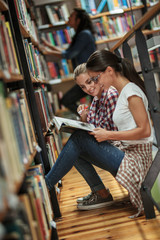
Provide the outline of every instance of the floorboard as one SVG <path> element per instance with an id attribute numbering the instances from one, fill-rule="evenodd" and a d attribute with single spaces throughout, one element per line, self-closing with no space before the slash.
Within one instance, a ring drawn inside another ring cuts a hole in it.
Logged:
<path id="1" fill-rule="evenodd" d="M 58 234 L 59 240 L 101 240 L 105 239 L 116 240 L 160 240 L 160 214 L 155 208 L 156 215 L 156 219 L 146 220 L 144 216 L 140 217 L 136 219 L 127 218 L 135 213 L 135 209 L 130 204 L 127 192 L 110 174 L 103 170 L 96 168 L 105 185 L 105 186 L 109 188 L 114 198 L 114 205 L 99 209 L 87 211 L 81 211 L 77 210 L 76 198 L 87 195 L 90 191 L 88 186 L 80 175 L 75 168 L 71 168 L 73 169 L 63 178 L 59 202 L 61 211 L 62 217 L 56 220 Z"/>

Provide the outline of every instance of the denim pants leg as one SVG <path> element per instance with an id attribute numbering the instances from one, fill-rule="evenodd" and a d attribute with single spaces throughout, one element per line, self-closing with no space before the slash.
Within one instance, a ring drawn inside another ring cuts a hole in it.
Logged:
<path id="1" fill-rule="evenodd" d="M 105 188 L 105 186 L 102 181 L 98 174 L 97 173 L 94 167 L 91 163 L 92 162 L 92 158 L 86 153 L 81 155 L 80 156 L 76 162 L 75 160 L 74 166 L 77 170 L 83 177 L 89 186 L 92 192 L 94 192 Z"/>
<path id="2" fill-rule="evenodd" d="M 72 134 L 68 141 L 62 150 L 56 162 L 52 168 L 48 173 L 46 176 L 46 182 L 49 189 L 49 190 L 53 188 L 56 183 L 65 176 L 68 171 L 74 166 L 75 161 L 79 158 L 81 154 L 87 153 L 92 159 L 92 164 L 96 164 L 95 165 L 108 171 L 113 175 L 116 175 L 117 171 L 124 156 L 124 152 L 115 147 L 108 142 L 106 141 L 99 143 L 96 141 L 94 137 L 90 135 L 85 131 L 78 130 Z"/>

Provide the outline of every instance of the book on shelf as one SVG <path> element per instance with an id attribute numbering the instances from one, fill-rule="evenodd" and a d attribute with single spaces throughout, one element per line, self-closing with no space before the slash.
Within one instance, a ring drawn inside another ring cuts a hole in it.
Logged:
<path id="1" fill-rule="evenodd" d="M 62 4 L 64 5 L 57 7 L 59 6 L 47 5 L 45 7 L 46 11 L 51 24 L 54 25 L 66 24 L 64 23 L 68 20 L 69 14 L 69 12 L 67 7 L 66 4 Z"/>
<path id="2" fill-rule="evenodd" d="M 74 132 L 74 131 L 79 129 L 87 131 L 93 131 L 94 128 L 95 130 L 95 126 L 92 124 L 76 120 L 69 119 L 67 118 L 63 118 L 55 116 L 53 118 L 53 123 L 54 123 L 56 128 L 58 131 L 62 131 L 70 133 Z"/>
<path id="3" fill-rule="evenodd" d="M 15 92 L 11 92 L 9 95 L 10 99 L 10 104 L 11 102 L 12 106 L 9 110 L 11 115 L 14 127 L 15 135 L 17 140 L 18 146 L 19 151 L 21 160 L 24 164 L 27 164 L 28 162 L 28 157 L 31 153 L 29 147 L 29 138 L 28 140 L 29 135 L 31 136 L 29 132 L 27 134 L 28 126 L 28 122 L 27 124 L 24 120 L 24 117 L 28 117 L 23 114 L 27 114 L 27 112 L 23 112 L 21 108 L 20 99 L 20 98 L 19 94 Z"/>
<path id="4" fill-rule="evenodd" d="M 43 197 L 40 187 L 41 189 L 41 185 L 39 185 L 39 178 L 38 180 L 36 173 L 34 176 L 27 172 L 28 176 L 26 178 L 27 188 L 32 188 L 34 193 L 34 198 L 35 204 L 38 220 L 40 226 L 42 239 L 44 240 L 48 238 L 49 232 L 48 220 L 44 211 L 45 211 L 45 207 L 42 199 L 44 196 Z"/>
<path id="5" fill-rule="evenodd" d="M 10 25 L 11 24 L 7 21 L 5 22 L 8 34 L 11 47 L 11 49 L 14 61 L 14 72 L 20 74 L 20 70 L 18 61 L 16 52 L 14 44 L 12 35 Z"/>
<path id="6" fill-rule="evenodd" d="M 90 0 L 88 1 L 90 9 L 92 15 L 95 15 L 97 12 L 96 7 L 95 0 Z"/>
<path id="7" fill-rule="evenodd" d="M 5 75 L 10 76 L 9 71 L 8 73 L 9 68 L 8 70 L 9 67 L 8 66 L 9 62 L 8 64 L 7 60 L 4 47 L 2 35 L 0 33 L 0 68 L 3 72 Z"/>
<path id="8" fill-rule="evenodd" d="M 36 224 L 34 220 L 32 211 L 28 195 L 26 194 L 21 194 L 19 197 L 20 200 L 24 205 L 26 211 L 27 219 L 28 217 L 28 222 L 30 227 L 32 238 L 33 239 L 38 240 L 38 237 L 36 231 L 36 227 L 35 229 Z"/>
<path id="9" fill-rule="evenodd" d="M 20 91 L 19 102 L 22 115 L 24 125 L 26 134 L 26 136 L 29 148 L 30 154 L 32 154 L 34 150 L 34 146 L 36 145 L 36 139 L 35 137 L 34 130 L 31 117 L 29 110 L 29 109 L 27 101 L 26 96 L 24 89 L 20 89 Z"/>
<path id="10" fill-rule="evenodd" d="M 31 208 L 32 208 L 33 218 L 35 222 L 35 227 L 38 238 L 38 240 L 43 240 L 43 232 L 41 228 L 41 226 L 39 220 L 39 216 L 38 211 L 36 206 L 35 193 L 33 188 L 32 187 L 28 187 L 27 192 L 30 202 Z"/>
<path id="11" fill-rule="evenodd" d="M 155 30 L 159 30 L 160 28 L 160 13 L 158 14 L 153 18 L 151 19 L 150 23 L 151 29 Z"/>
<path id="12" fill-rule="evenodd" d="M 49 231 L 47 231 L 51 228 L 50 223 L 52 221 L 53 217 L 53 211 L 52 211 L 50 199 L 49 194 L 45 181 L 43 173 L 43 168 L 42 164 L 37 164 L 39 165 L 34 165 L 29 168 L 26 174 L 27 174 L 27 182 L 28 186 L 32 186 L 32 187 L 34 190 L 36 198 L 38 214 L 39 214 L 40 222 L 42 226 L 44 237 L 48 236 Z"/>
<path id="13" fill-rule="evenodd" d="M 54 128 L 53 128 L 51 132 L 47 133 L 47 135 L 45 137 L 46 146 L 49 160 L 50 166 L 51 167 L 53 166 L 57 159 L 61 151 L 62 147 L 62 140 L 60 134 L 57 133 Z"/>
<path id="14" fill-rule="evenodd" d="M 48 120 L 46 110 L 44 106 L 44 103 L 41 89 L 39 88 L 40 89 L 36 89 L 35 92 L 35 96 L 38 110 L 40 117 L 41 125 L 42 127 L 42 131 L 45 132 L 47 131 L 48 124 Z"/>
<path id="15" fill-rule="evenodd" d="M 97 5 L 97 13 L 101 13 L 103 10 L 103 12 L 107 12 L 108 10 L 107 0 L 103 0 L 97 1 L 99 0 L 96 1 Z"/>
<path id="16" fill-rule="evenodd" d="M 3 164 L 5 172 L 6 180 L 10 191 L 15 190 L 15 184 L 20 182 L 24 173 L 25 168 L 25 164 L 28 164 L 30 154 L 29 147 L 27 139 L 26 131 L 26 127 L 23 121 L 23 116 L 20 107 L 19 96 L 16 92 L 8 94 L 7 98 L 4 97 L 4 87 L 2 82 L 0 82 L 0 112 L 1 118 L 0 125 L 1 139 L 1 143 L 3 146 L 1 153 L 4 159 Z"/>
<path id="17" fill-rule="evenodd" d="M 3 238 L 0 239 L 24 239 L 24 237 L 27 239 L 31 239 L 40 240 L 36 238 L 36 235 L 32 235 L 29 219 L 27 215 L 27 212 L 30 207 L 29 206 L 29 201 L 28 201 L 22 197 L 23 199 L 24 200 L 21 199 L 17 196 L 10 195 L 10 202 L 12 202 L 12 204 L 9 204 L 10 206 L 4 218 L 3 219 L 3 225 L 5 229 L 5 233 Z M 32 227 L 34 228 L 35 223 L 32 222 Z M 27 209 L 26 206 L 26 201 L 27 203 Z M 35 238 L 32 237 L 34 236 Z"/>
<path id="18" fill-rule="evenodd" d="M 158 35 L 156 36 L 154 36 L 146 41 L 147 45 L 148 50 L 149 49 L 154 47 L 158 47 L 156 48 L 160 47 L 160 36 Z"/>
<path id="19" fill-rule="evenodd" d="M 15 69 L 14 68 L 14 62 L 12 53 L 11 48 L 10 42 L 9 41 L 9 37 L 6 26 L 5 21 L 5 16 L 0 13 L 0 31 L 2 43 L 3 49 L 4 47 L 4 51 L 5 57 L 7 62 L 8 70 L 10 73 L 14 73 Z"/>
<path id="20" fill-rule="evenodd" d="M 57 153 L 55 148 L 53 136 L 49 135 L 46 135 L 45 138 L 47 152 L 49 161 L 50 168 L 51 167 L 55 164 L 57 157 Z"/>
<path id="21" fill-rule="evenodd" d="M 7 184 L 5 171 L 6 171 L 8 170 L 4 168 L 4 163 L 3 163 L 5 160 L 3 152 L 6 150 L 2 147 L 6 144 L 5 143 L 4 141 L 1 136 L 0 141 L 0 214 L 7 209 L 6 208 L 6 203 L 8 195 L 8 184 Z"/>

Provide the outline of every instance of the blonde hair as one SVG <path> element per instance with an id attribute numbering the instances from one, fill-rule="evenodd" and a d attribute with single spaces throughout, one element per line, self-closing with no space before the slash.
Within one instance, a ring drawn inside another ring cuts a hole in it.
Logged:
<path id="1" fill-rule="evenodd" d="M 87 72 L 86 65 L 86 63 L 83 63 L 79 65 L 75 68 L 74 73 L 74 79 L 76 82 L 76 79 L 80 74 L 85 73 Z"/>

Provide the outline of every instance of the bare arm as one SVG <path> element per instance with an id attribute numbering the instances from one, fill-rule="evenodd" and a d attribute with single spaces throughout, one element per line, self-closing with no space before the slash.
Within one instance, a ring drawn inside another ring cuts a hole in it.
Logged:
<path id="1" fill-rule="evenodd" d="M 149 137 L 151 133 L 151 130 L 147 113 L 144 106 L 143 102 L 141 98 L 137 96 L 133 96 L 129 98 L 128 97 L 129 108 L 132 114 L 137 126 L 135 129 L 123 131 L 107 131 L 103 129 L 99 128 L 97 128 L 91 133 L 90 134 L 94 136 L 98 142 L 101 142 L 107 140 L 138 140 L 144 138 Z"/>

